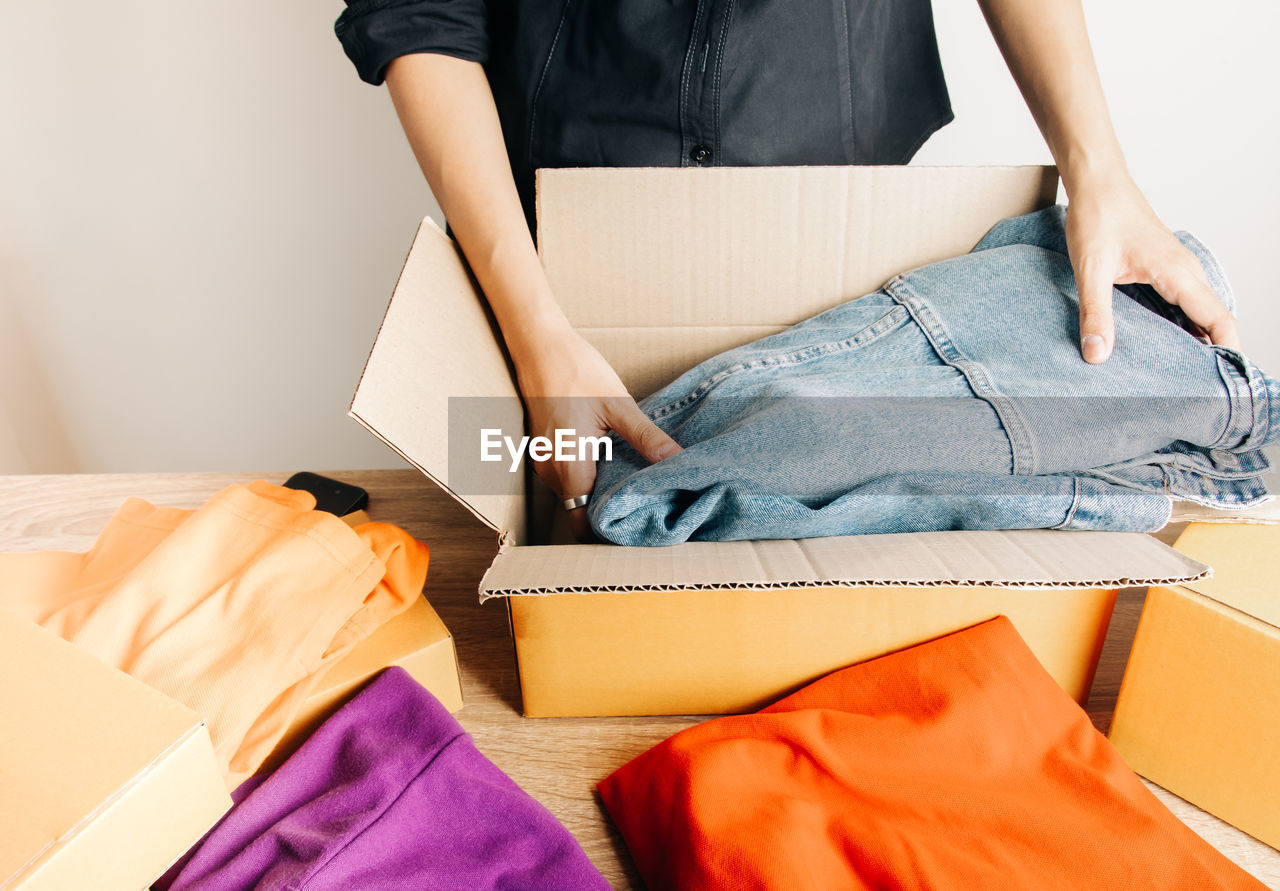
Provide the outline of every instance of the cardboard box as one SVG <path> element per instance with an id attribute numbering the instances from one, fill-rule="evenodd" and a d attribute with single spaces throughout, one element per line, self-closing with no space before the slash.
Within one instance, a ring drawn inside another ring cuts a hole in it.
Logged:
<path id="1" fill-rule="evenodd" d="M 30 891 L 95 888 L 142 888 L 157 878 L 231 806 L 204 721 L 194 712 L 140 682 L 100 662 L 50 632 L 9 613 L 0 611 L 0 782 L 0 889 Z"/>
<path id="2" fill-rule="evenodd" d="M 324 674 L 284 735 L 257 772 L 271 771 L 282 762 L 336 710 L 360 688 L 382 670 L 390 666 L 400 666 L 430 692 L 451 712 L 457 712 L 463 705 L 459 672 L 453 638 L 426 598 L 421 596 L 408 610 L 381 626 Z"/>
<path id="3" fill-rule="evenodd" d="M 504 597 L 509 607 L 527 716 L 714 713 L 751 709 L 830 670 L 1006 613 L 1056 679 L 1084 702 L 1117 587 L 1198 578 L 1207 568 L 1144 535 L 1073 532 L 955 532 L 782 541 L 690 544 L 660 549 L 549 543 L 556 501 L 530 473 L 511 474 L 486 489 L 457 473 L 459 439 L 479 441 L 479 430 L 450 417 L 462 405 L 484 404 L 487 425 L 520 432 L 524 414 L 497 332 L 454 244 L 428 219 L 415 239 L 350 408 L 353 417 L 459 500 L 499 535 L 499 551 L 481 585 L 481 598 Z M 541 170 L 537 175 L 539 252 L 554 292 L 572 323 L 612 363 L 632 393 L 642 397 L 706 357 L 786 328 L 823 310 L 876 289 L 897 272 L 968 251 L 996 221 L 1049 205 L 1057 194 L 1053 168 L 814 167 L 810 168 L 592 169 Z"/>
<path id="4" fill-rule="evenodd" d="M 1280 624 L 1280 527 L 1273 525 L 1239 525 L 1191 523 L 1174 543 L 1178 550 L 1215 568 L 1211 578 L 1176 586 L 1155 586 L 1149 590 L 1108 736 L 1136 772 L 1272 846 L 1280 847 Z"/>

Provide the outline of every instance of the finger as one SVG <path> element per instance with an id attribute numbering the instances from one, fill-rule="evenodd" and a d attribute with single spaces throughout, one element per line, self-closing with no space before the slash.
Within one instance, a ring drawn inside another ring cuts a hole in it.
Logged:
<path id="1" fill-rule="evenodd" d="M 572 460 L 557 463 L 555 470 L 559 477 L 563 500 L 591 494 L 594 486 L 596 471 L 595 463 L 587 460 Z M 586 505 L 567 511 L 570 528 L 577 540 L 584 541 L 591 539 Z"/>
<path id="2" fill-rule="evenodd" d="M 1183 264 L 1172 264 L 1149 276 L 1156 289 L 1166 301 L 1178 305 L 1190 320 L 1208 335 L 1212 343 L 1238 349 L 1240 344 L 1238 323 L 1214 292 L 1205 279 Z"/>
<path id="3" fill-rule="evenodd" d="M 562 502 L 578 495 L 590 493 L 594 483 L 594 467 L 588 462 L 561 462 L 544 461 L 534 463 L 535 473 L 543 480 L 554 493 L 557 499 Z M 566 511 L 571 534 L 579 541 L 590 541 L 594 539 L 590 528 L 586 506 Z M 567 469 L 578 465 L 589 467 L 589 475 Z"/>
<path id="4" fill-rule="evenodd" d="M 656 463 L 677 453 L 682 450 L 681 446 L 650 420 L 633 400 L 610 400 L 609 406 L 610 412 L 606 419 L 610 427 L 637 450 L 641 456 L 651 463 Z"/>
<path id="5" fill-rule="evenodd" d="M 1111 353 L 1114 336 L 1112 295 L 1115 276 L 1110 265 L 1086 260 L 1076 271 L 1077 287 L 1079 298 L 1081 350 L 1084 361 L 1094 364 L 1105 362 Z"/>
<path id="6" fill-rule="evenodd" d="M 595 536 L 588 519 L 586 507 L 573 510 L 568 512 L 568 520 L 571 533 L 576 541 L 584 543 L 595 541 Z"/>
<path id="7" fill-rule="evenodd" d="M 589 495 L 594 484 L 595 474 L 594 462 L 586 460 L 576 460 L 556 461 L 548 459 L 543 461 L 532 461 L 534 472 L 555 494 L 562 501 L 582 495 Z"/>

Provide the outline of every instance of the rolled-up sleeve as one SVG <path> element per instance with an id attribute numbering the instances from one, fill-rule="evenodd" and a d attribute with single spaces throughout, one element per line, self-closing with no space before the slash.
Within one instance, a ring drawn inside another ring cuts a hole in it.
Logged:
<path id="1" fill-rule="evenodd" d="M 335 22 L 335 32 L 363 81 L 376 85 L 381 84 L 387 67 L 394 58 L 411 53 L 439 53 L 482 63 L 488 61 L 489 43 L 485 0 L 347 0 L 347 7 Z"/>

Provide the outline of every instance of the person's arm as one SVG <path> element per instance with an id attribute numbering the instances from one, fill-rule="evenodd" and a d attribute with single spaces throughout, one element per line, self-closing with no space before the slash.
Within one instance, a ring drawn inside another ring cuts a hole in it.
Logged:
<path id="1" fill-rule="evenodd" d="M 1087 362 L 1102 362 L 1109 356 L 1115 339 L 1111 302 L 1113 284 L 1139 281 L 1151 284 L 1168 301 L 1178 305 L 1215 343 L 1238 348 L 1239 338 L 1236 320 L 1213 293 L 1198 261 L 1162 224 L 1130 176 L 1110 120 L 1088 38 L 1080 0 L 978 0 L 993 35 L 1057 163 L 1069 200 L 1067 223 L 1068 245 L 1080 296 L 1082 351 Z"/>
<path id="2" fill-rule="evenodd" d="M 606 360 L 573 330 L 553 296 L 538 258 L 515 186 L 491 89 L 481 64 L 431 52 L 397 57 L 386 70 L 386 82 L 405 132 L 421 168 L 496 317 L 517 372 L 519 386 L 528 411 L 531 435 L 553 436 L 555 428 L 574 428 L 579 436 L 596 436 L 613 429 L 650 461 L 659 461 L 681 448 L 643 414 Z M 536 463 L 535 470 L 562 499 L 588 494 L 594 485 L 595 467 L 590 461 Z M 571 511 L 575 534 L 585 534 L 585 510 Z"/>

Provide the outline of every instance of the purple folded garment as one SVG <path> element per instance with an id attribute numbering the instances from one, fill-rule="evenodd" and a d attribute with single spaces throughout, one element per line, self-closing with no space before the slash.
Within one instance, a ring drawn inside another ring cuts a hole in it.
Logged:
<path id="1" fill-rule="evenodd" d="M 471 739 L 440 703 L 400 668 L 388 668 L 332 716 L 283 764 L 268 777 L 251 780 L 237 790 L 237 804 L 156 887 L 169 890 L 258 888 L 323 889 L 606 889 L 610 888 L 563 825 L 476 749 Z"/>

